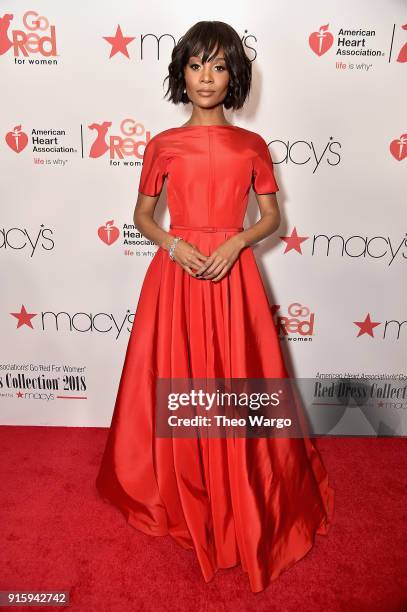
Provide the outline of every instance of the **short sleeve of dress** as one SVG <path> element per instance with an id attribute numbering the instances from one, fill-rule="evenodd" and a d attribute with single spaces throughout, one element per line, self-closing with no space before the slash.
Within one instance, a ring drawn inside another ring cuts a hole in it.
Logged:
<path id="1" fill-rule="evenodd" d="M 261 136 L 256 148 L 257 154 L 253 159 L 252 185 L 254 190 L 257 194 L 262 194 L 273 193 L 280 190 L 274 175 L 272 158 L 267 144 Z"/>
<path id="2" fill-rule="evenodd" d="M 139 186 L 138 191 L 143 194 L 151 196 L 155 196 L 159 195 L 162 189 L 166 172 L 164 155 L 156 136 L 155 135 L 147 144 L 144 151 L 143 160 L 143 164 L 139 182 Z"/>

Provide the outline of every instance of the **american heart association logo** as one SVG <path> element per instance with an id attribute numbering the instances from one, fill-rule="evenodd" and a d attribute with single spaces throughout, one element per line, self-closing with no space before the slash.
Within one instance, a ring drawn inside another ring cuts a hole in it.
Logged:
<path id="1" fill-rule="evenodd" d="M 328 30 L 329 24 L 321 25 L 318 32 L 312 32 L 309 37 L 309 44 L 312 51 L 319 56 L 321 56 L 327 52 L 331 47 L 333 43 L 334 39 L 333 35 Z"/>
<path id="2" fill-rule="evenodd" d="M 120 233 L 118 228 L 113 225 L 114 220 L 109 220 L 103 225 L 98 228 L 98 235 L 101 240 L 106 244 L 110 246 L 118 239 Z"/>
<path id="3" fill-rule="evenodd" d="M 20 153 L 24 150 L 27 145 L 28 141 L 28 137 L 26 133 L 21 130 L 21 125 L 19 125 L 14 127 L 12 131 L 8 132 L 5 137 L 6 142 L 11 149 L 16 153 Z"/>
<path id="4" fill-rule="evenodd" d="M 407 157 L 407 133 L 402 135 L 397 139 L 393 140 L 390 144 L 390 151 L 393 156 L 397 161 L 401 161 Z"/>

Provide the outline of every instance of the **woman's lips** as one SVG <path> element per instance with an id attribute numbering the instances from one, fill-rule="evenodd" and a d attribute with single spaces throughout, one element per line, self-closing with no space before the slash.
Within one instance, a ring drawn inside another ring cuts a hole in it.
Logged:
<path id="1" fill-rule="evenodd" d="M 198 91 L 197 93 L 202 96 L 206 97 L 210 96 L 215 92 L 211 91 L 207 91 L 201 90 L 202 91 Z"/>

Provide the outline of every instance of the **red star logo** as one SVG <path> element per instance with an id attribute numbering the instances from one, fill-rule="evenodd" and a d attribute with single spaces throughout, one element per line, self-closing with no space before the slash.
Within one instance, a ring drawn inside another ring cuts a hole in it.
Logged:
<path id="1" fill-rule="evenodd" d="M 110 54 L 109 59 L 115 55 L 115 54 L 120 52 L 124 55 L 129 58 L 127 47 L 128 44 L 136 38 L 134 37 L 124 37 L 121 30 L 120 25 L 118 25 L 116 31 L 115 37 L 103 37 L 106 41 L 110 43 L 112 46 Z"/>
<path id="2" fill-rule="evenodd" d="M 372 337 L 374 337 L 373 330 L 373 328 L 381 324 L 380 322 L 373 322 L 370 317 L 370 313 L 368 313 L 364 321 L 354 321 L 354 324 L 358 326 L 360 328 L 357 337 L 358 337 L 366 333 L 370 335 Z"/>
<path id="3" fill-rule="evenodd" d="M 30 320 L 38 314 L 34 313 L 28 313 L 26 310 L 24 305 L 22 305 L 20 312 L 13 313 L 9 313 L 14 316 L 18 319 L 18 322 L 17 329 L 23 325 L 27 325 L 33 329 L 33 326 Z"/>
<path id="4" fill-rule="evenodd" d="M 296 226 L 292 231 L 291 236 L 280 236 L 281 240 L 286 241 L 286 246 L 284 254 L 291 250 L 295 250 L 302 255 L 301 247 L 301 243 L 308 239 L 310 237 L 299 237 L 297 233 Z"/>
<path id="5" fill-rule="evenodd" d="M 16 396 L 20 398 L 23 397 L 23 393 L 20 391 L 19 390 L 16 394 Z"/>

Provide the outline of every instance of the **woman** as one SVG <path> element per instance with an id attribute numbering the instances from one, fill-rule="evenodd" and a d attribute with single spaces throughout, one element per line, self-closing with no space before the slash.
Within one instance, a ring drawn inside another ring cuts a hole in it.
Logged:
<path id="1" fill-rule="evenodd" d="M 242 107 L 251 87 L 251 66 L 237 32 L 224 22 L 206 21 L 195 24 L 175 46 L 169 68 L 170 101 L 193 104 L 191 117 L 184 125 L 162 131 L 149 140 L 145 150 L 134 220 L 141 233 L 159 246 L 148 268 L 140 295 L 129 341 L 107 444 L 97 481 L 98 492 L 122 511 L 131 525 L 150 535 L 170 535 L 184 548 L 194 550 L 206 582 L 212 579 L 217 569 L 240 565 L 247 572 L 252 592 L 260 592 L 283 571 L 302 558 L 313 545 L 315 534 L 326 534 L 332 518 L 334 491 L 328 484 L 328 476 L 316 448 L 308 438 L 157 437 L 156 432 L 156 379 L 221 378 L 288 378 L 266 293 L 251 246 L 276 231 L 280 221 L 272 159 L 265 140 L 257 133 L 227 123 L 222 109 Z M 171 224 L 168 233 L 154 221 L 154 211 L 166 177 Z M 262 217 L 248 230 L 242 227 L 251 185 L 255 192 Z"/>

